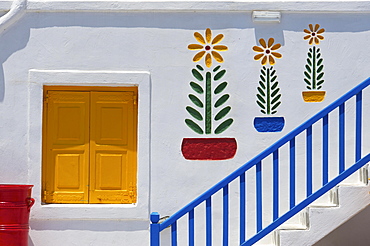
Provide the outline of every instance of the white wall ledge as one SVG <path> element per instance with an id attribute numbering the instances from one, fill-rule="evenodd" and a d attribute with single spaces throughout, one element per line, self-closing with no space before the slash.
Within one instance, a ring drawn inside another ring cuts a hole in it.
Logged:
<path id="1" fill-rule="evenodd" d="M 42 1 L 29 0 L 27 6 L 27 11 L 48 12 L 117 12 L 146 11 L 192 11 L 210 12 L 221 11 L 243 11 L 264 10 L 290 12 L 366 12 L 370 12 L 370 1 L 349 0 L 345 1 L 336 0 L 332 1 L 308 0 L 291 0 L 281 1 L 266 0 L 262 1 L 254 0 L 232 1 L 217 0 L 205 1 L 194 0 L 184 1 L 166 1 L 164 0 L 160 1 L 156 0 L 150 1 L 125 1 L 121 0 L 111 1 L 107 0 L 93 1 L 84 1 L 68 0 L 62 1 L 58 0 Z M 12 1 L 0 1 L 0 11 L 6 11 L 10 8 Z"/>

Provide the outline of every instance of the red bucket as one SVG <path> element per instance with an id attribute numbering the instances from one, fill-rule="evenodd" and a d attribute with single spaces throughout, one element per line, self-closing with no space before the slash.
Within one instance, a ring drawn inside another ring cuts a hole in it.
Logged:
<path id="1" fill-rule="evenodd" d="M 35 201 L 31 196 L 31 192 L 33 185 L 6 185 L 0 184 L 0 246 L 28 246 L 29 218 L 30 210 Z"/>

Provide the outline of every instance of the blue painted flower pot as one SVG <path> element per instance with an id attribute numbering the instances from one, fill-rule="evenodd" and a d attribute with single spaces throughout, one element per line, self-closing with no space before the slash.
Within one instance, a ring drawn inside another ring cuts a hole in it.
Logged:
<path id="1" fill-rule="evenodd" d="M 255 129 L 259 132 L 280 132 L 284 128 L 285 122 L 284 117 L 256 117 L 254 120 L 254 125 Z"/>

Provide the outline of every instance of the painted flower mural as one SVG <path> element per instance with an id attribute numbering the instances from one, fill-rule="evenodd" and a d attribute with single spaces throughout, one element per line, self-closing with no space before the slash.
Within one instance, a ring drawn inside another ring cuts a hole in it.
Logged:
<path id="1" fill-rule="evenodd" d="M 323 28 L 320 29 L 320 25 L 318 24 L 316 24 L 314 28 L 312 24 L 309 24 L 309 31 L 308 29 L 304 29 L 304 32 L 308 34 L 304 38 L 304 40 L 309 40 L 309 44 L 312 45 L 314 42 L 316 45 L 320 44 L 320 40 L 324 40 L 324 38 L 321 34 L 325 32 L 325 29 Z"/>
<path id="2" fill-rule="evenodd" d="M 194 35 L 195 39 L 200 43 L 198 44 L 192 44 L 188 45 L 188 49 L 191 50 L 199 50 L 199 52 L 195 54 L 193 58 L 193 62 L 199 62 L 204 56 L 205 58 L 205 64 L 209 69 L 212 65 L 212 58 L 217 61 L 217 62 L 222 63 L 224 60 L 220 53 L 219 52 L 228 50 L 228 47 L 224 45 L 216 45 L 219 43 L 223 40 L 224 36 L 223 34 L 219 34 L 212 39 L 212 33 L 211 29 L 207 28 L 205 32 L 205 37 L 201 34 L 199 32 L 195 32 Z"/>
<path id="3" fill-rule="evenodd" d="M 279 84 L 277 80 L 277 76 L 276 71 L 273 66 L 276 62 L 275 58 L 282 58 L 282 55 L 276 51 L 282 46 L 278 43 L 274 45 L 274 38 L 269 38 L 267 44 L 264 39 L 260 39 L 259 42 L 261 46 L 253 46 L 252 50 L 260 54 L 253 56 L 255 61 L 261 60 L 261 65 L 263 66 L 260 72 L 260 76 L 259 85 L 257 88 L 257 98 L 256 103 L 260 108 L 260 112 L 269 117 L 256 117 L 254 120 L 254 125 L 255 129 L 259 132 L 278 132 L 282 130 L 284 126 L 285 122 L 283 117 L 271 117 L 271 115 L 275 115 L 277 112 L 277 110 L 281 103 L 280 99 L 281 99 Z"/>
<path id="4" fill-rule="evenodd" d="M 198 51 L 193 58 L 193 62 L 197 63 L 191 71 L 194 80 L 189 83 L 193 92 L 188 95 L 191 105 L 186 106 L 186 110 L 191 117 L 185 119 L 185 124 L 196 133 L 200 135 L 207 134 L 214 134 L 219 135 L 228 129 L 232 124 L 234 119 L 227 117 L 232 108 L 226 104 L 231 96 L 225 92 L 229 83 L 224 80 L 227 70 L 222 68 L 221 65 L 213 66 L 213 60 L 219 63 L 223 63 L 224 59 L 219 52 L 228 50 L 228 46 L 219 44 L 224 38 L 224 34 L 217 34 L 213 39 L 211 29 L 207 28 L 204 36 L 198 32 L 193 33 L 195 38 L 200 44 L 192 44 L 188 45 L 188 49 L 194 51 Z M 235 138 L 184 138 L 181 147 L 183 155 L 186 159 L 193 160 L 217 160 L 230 159 L 235 155 L 237 147 Z M 206 67 L 200 62 L 204 56 L 204 62 Z"/>
<path id="5" fill-rule="evenodd" d="M 274 39 L 270 38 L 267 45 L 266 46 L 266 42 L 264 39 L 260 39 L 259 42 L 262 46 L 254 46 L 253 49 L 256 52 L 261 53 L 254 56 L 254 60 L 259 61 L 257 60 L 261 60 L 261 65 L 266 65 L 268 61 L 269 65 L 275 65 L 275 61 L 274 57 L 276 58 L 280 58 L 283 56 L 279 53 L 275 51 L 281 47 L 281 44 L 275 44 L 274 46 Z"/>
<path id="6" fill-rule="evenodd" d="M 302 30 L 308 35 L 304 36 L 304 40 L 308 40 L 309 45 L 313 45 L 308 50 L 305 68 L 304 75 L 304 82 L 306 83 L 306 87 L 309 91 L 303 91 L 302 94 L 303 100 L 306 102 L 320 102 L 324 100 L 326 92 L 321 90 L 322 86 L 324 82 L 324 68 L 323 59 L 321 55 L 321 49 L 316 46 L 320 44 L 320 41 L 324 40 L 324 36 L 322 35 L 325 31 L 325 28 L 320 28 L 320 24 L 309 24 L 309 29 Z"/>

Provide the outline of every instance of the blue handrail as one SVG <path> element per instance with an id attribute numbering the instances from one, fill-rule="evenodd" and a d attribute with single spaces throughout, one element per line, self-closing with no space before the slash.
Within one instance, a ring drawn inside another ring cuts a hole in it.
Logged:
<path id="1" fill-rule="evenodd" d="M 162 223 L 158 223 L 159 219 L 159 213 L 151 213 L 151 246 L 160 246 L 160 232 L 171 225 L 171 236 L 172 246 L 177 246 L 177 220 L 189 213 L 189 238 L 188 242 L 189 246 L 194 246 L 194 208 L 206 201 L 206 246 L 212 246 L 212 195 L 223 189 L 223 246 L 228 245 L 228 240 L 229 236 L 228 231 L 228 214 L 229 210 L 228 201 L 229 188 L 228 184 L 238 178 L 240 182 L 240 245 L 252 245 L 266 235 L 271 232 L 283 223 L 328 191 L 337 185 L 347 177 L 370 161 L 370 153 L 361 159 L 362 129 L 362 90 L 366 88 L 370 83 L 370 78 L 369 78 L 326 107 L 315 115 L 269 147 L 195 199 L 187 205 L 171 216 Z M 273 156 L 273 222 L 264 229 L 262 223 L 262 160 L 272 154 Z M 306 177 L 307 181 L 306 188 L 307 198 L 296 205 L 295 188 L 295 157 L 296 153 L 295 140 L 296 136 L 304 131 L 306 131 Z M 290 190 L 289 211 L 279 217 L 279 174 L 279 148 L 288 143 L 289 143 L 290 159 L 290 180 L 289 184 Z M 330 181 L 328 175 L 328 135 L 329 113 L 338 108 L 339 108 L 339 175 Z M 246 221 L 245 174 L 251 167 L 256 167 L 256 223 L 257 233 L 246 241 L 245 236 Z M 355 96 L 356 98 L 355 145 L 355 159 L 356 163 L 346 170 L 344 165 L 345 141 L 345 102 Z M 322 187 L 313 193 L 312 188 L 312 125 L 321 119 L 323 120 L 322 131 L 323 150 L 322 154 L 323 168 Z"/>

